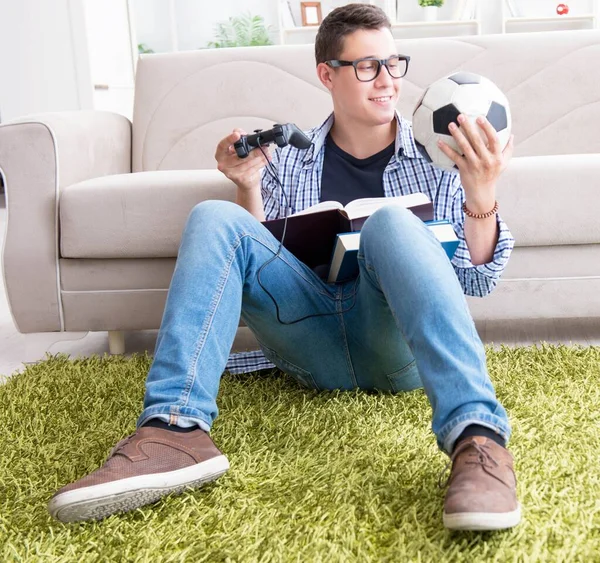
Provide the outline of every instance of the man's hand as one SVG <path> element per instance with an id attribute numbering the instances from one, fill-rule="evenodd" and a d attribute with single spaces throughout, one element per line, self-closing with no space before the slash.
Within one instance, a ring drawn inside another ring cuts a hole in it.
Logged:
<path id="1" fill-rule="evenodd" d="M 485 213 L 493 208 L 495 201 L 495 190 L 498 177 L 507 167 L 513 152 L 513 134 L 502 152 L 497 132 L 485 117 L 479 117 L 476 122 L 483 131 L 487 141 L 487 145 L 474 124 L 462 114 L 458 116 L 459 128 L 453 122 L 449 127 L 450 132 L 463 153 L 463 157 L 443 141 L 439 141 L 438 145 L 444 154 L 450 158 L 458 167 L 463 188 L 464 188 L 467 208 L 474 213 Z"/>
<path id="2" fill-rule="evenodd" d="M 247 157 L 243 159 L 238 157 L 233 146 L 234 143 L 247 133 L 240 129 L 234 129 L 232 133 L 220 141 L 217 146 L 215 154 L 215 158 L 218 163 L 217 169 L 222 172 L 225 176 L 236 184 L 241 191 L 257 191 L 260 187 L 261 169 L 265 166 L 267 161 L 259 148 L 252 150 Z M 269 160 L 271 160 L 271 155 L 269 147 L 262 147 Z"/>

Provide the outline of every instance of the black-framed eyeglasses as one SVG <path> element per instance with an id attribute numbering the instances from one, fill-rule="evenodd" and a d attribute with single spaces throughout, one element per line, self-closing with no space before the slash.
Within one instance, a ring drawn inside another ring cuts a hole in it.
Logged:
<path id="1" fill-rule="evenodd" d="M 355 71 L 356 77 L 360 82 L 368 82 L 376 79 L 380 72 L 382 65 L 385 66 L 391 77 L 396 79 L 404 77 L 407 73 L 410 57 L 398 54 L 385 59 L 378 59 L 367 57 L 352 61 L 336 60 L 325 61 L 325 64 L 333 68 L 337 68 L 345 66 L 353 66 Z"/>

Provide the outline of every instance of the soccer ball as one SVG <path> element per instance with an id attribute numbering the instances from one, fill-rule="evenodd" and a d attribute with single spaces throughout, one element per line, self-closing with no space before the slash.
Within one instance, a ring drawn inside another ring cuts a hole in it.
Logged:
<path id="1" fill-rule="evenodd" d="M 497 131 L 502 151 L 510 139 L 511 123 L 511 116 L 507 98 L 499 88 L 490 80 L 477 74 L 466 72 L 459 72 L 436 81 L 427 88 L 414 109 L 412 123 L 414 139 L 418 150 L 427 161 L 443 169 L 456 170 L 456 166 L 450 158 L 445 155 L 437 145 L 437 140 L 441 139 L 458 152 L 463 154 L 447 128 L 452 121 L 458 125 L 457 118 L 460 113 L 466 116 L 478 132 L 487 146 L 487 137 L 475 120 L 480 116 L 485 116 Z"/>

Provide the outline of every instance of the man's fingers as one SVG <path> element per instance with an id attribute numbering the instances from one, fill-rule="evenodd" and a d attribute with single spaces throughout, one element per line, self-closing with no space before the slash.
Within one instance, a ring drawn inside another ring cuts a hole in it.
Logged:
<path id="1" fill-rule="evenodd" d="M 228 171 L 227 177 L 236 182 L 240 181 L 245 182 L 250 178 L 258 174 L 265 165 L 264 158 L 262 162 L 258 159 L 250 162 L 244 162 L 240 165 L 230 168 Z"/>
<path id="2" fill-rule="evenodd" d="M 241 164 L 258 160 L 266 164 L 265 157 L 270 161 L 272 160 L 272 154 L 269 147 L 262 147 L 264 155 L 259 148 L 255 148 L 251 150 L 245 158 L 238 157 L 234 147 L 231 146 L 227 157 L 227 161 L 233 166 L 238 166 Z"/>
<path id="3" fill-rule="evenodd" d="M 252 151 L 251 155 L 264 161 L 265 155 L 270 161 L 272 154 L 271 149 L 271 145 L 267 145 L 269 146 L 261 146 L 259 149 L 258 147 Z"/>
<path id="4" fill-rule="evenodd" d="M 239 158 L 235 153 L 226 157 L 225 162 L 227 168 L 236 169 L 236 173 L 243 173 L 247 170 L 253 169 L 257 167 L 259 168 L 265 166 L 267 161 L 259 149 L 253 149 L 246 158 Z M 268 159 L 270 162 L 271 158 L 269 151 L 265 150 Z"/>
<path id="5" fill-rule="evenodd" d="M 464 155 L 464 157 L 468 160 L 474 161 L 477 157 L 474 149 L 466 134 L 466 128 L 463 132 L 464 122 L 459 128 L 453 121 L 449 126 L 449 130 L 452 136 Z"/>
<path id="6" fill-rule="evenodd" d="M 438 140 L 438 146 L 442 152 L 456 164 L 460 169 L 463 165 L 466 159 L 462 156 L 445 142 L 441 140 Z"/>
<path id="7" fill-rule="evenodd" d="M 242 136 L 238 131 L 234 131 L 222 139 L 218 144 L 217 149 L 225 150 L 235 142 Z"/>
<path id="8" fill-rule="evenodd" d="M 477 122 L 479 126 L 484 132 L 487 139 L 488 144 L 488 148 L 492 154 L 500 153 L 500 143 L 498 135 L 496 131 L 489 121 L 484 117 L 481 116 L 477 118 Z"/>
<path id="9" fill-rule="evenodd" d="M 458 119 L 460 126 L 460 128 L 458 132 L 463 134 L 469 147 L 469 150 L 461 143 L 459 143 L 465 154 L 465 156 L 477 158 L 477 156 L 482 157 L 485 155 L 486 148 L 483 140 L 479 132 L 466 115 L 459 115 Z M 454 138 L 459 142 L 457 136 Z"/>
<path id="10" fill-rule="evenodd" d="M 220 152 L 231 153 L 232 151 L 235 155 L 235 150 L 233 146 L 234 143 L 241 138 L 241 136 L 246 134 L 244 130 L 236 128 L 227 136 L 220 141 L 217 146 L 217 153 Z"/>
<path id="11" fill-rule="evenodd" d="M 265 162 L 265 155 L 268 160 L 272 160 L 272 155 L 271 150 L 269 146 L 262 146 L 261 148 L 257 147 L 252 149 L 244 160 L 247 161 L 253 161 L 257 159 L 261 161 Z"/>

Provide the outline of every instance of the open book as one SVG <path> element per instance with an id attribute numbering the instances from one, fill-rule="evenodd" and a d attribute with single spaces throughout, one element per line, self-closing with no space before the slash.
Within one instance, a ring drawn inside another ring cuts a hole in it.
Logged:
<path id="1" fill-rule="evenodd" d="M 358 274 L 359 268 L 357 257 L 360 241 L 360 232 L 350 232 L 337 234 L 327 279 L 328 283 L 341 282 L 355 278 Z M 441 220 L 439 221 L 426 221 L 425 223 L 440 242 L 449 259 L 453 257 L 459 242 L 452 225 L 448 220 Z"/>
<path id="2" fill-rule="evenodd" d="M 363 224 L 367 217 L 382 207 L 393 204 L 398 204 L 415 211 L 421 206 L 425 206 L 423 210 L 427 214 L 431 205 L 431 201 L 425 193 L 416 193 L 394 197 L 386 197 L 364 198 L 351 201 L 345 206 L 336 201 L 325 201 L 317 204 L 293 215 L 294 216 L 300 215 L 333 209 L 337 209 L 352 221 L 353 220 L 363 218 Z"/>
<path id="3" fill-rule="evenodd" d="M 342 233 L 360 231 L 367 218 L 379 208 L 389 205 L 401 205 L 410 210 L 423 221 L 433 220 L 434 214 L 433 204 L 427 195 L 422 193 L 416 193 L 397 197 L 365 198 L 352 201 L 344 207 L 338 202 L 323 202 L 288 217 L 284 242 L 284 246 L 301 261 L 311 268 L 329 264 L 330 262 L 337 234 Z M 282 237 L 285 218 L 262 222 L 265 226 L 279 241 Z"/>

